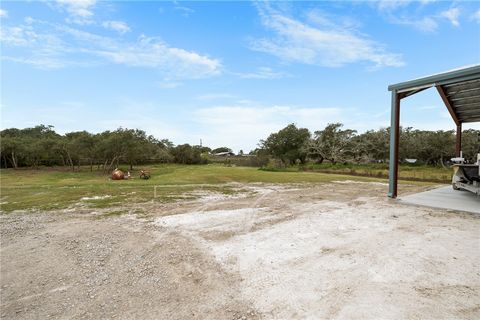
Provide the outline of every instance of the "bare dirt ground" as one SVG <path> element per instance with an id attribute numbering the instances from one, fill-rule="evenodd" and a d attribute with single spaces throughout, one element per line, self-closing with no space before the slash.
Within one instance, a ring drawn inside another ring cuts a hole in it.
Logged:
<path id="1" fill-rule="evenodd" d="M 327 184 L 279 185 L 254 184 L 238 186 L 251 191 L 232 196 L 206 194 L 198 200 L 159 205 L 143 204 L 144 215 L 101 216 L 102 212 L 86 209 L 1 215 L 1 261 L 0 286 L 2 319 L 86 318 L 159 319 L 284 319 L 297 318 L 330 319 L 480 319 L 480 217 L 476 215 L 402 205 L 386 198 L 386 185 L 378 183 L 338 183 Z M 410 192 L 421 188 L 402 186 Z"/>

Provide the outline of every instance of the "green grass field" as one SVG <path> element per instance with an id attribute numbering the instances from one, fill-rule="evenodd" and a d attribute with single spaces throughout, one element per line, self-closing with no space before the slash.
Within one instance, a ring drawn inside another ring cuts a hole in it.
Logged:
<path id="1" fill-rule="evenodd" d="M 388 164 L 339 164 L 333 165 L 329 163 L 325 163 L 323 164 L 310 164 L 303 167 L 303 170 L 320 172 L 363 176 L 383 178 L 388 178 L 389 171 Z M 421 165 L 399 165 L 399 178 L 403 180 L 414 181 L 424 181 L 444 183 L 450 183 L 453 172 L 451 168 L 436 167 Z"/>
<path id="2" fill-rule="evenodd" d="M 29 169 L 21 170 L 3 169 L 0 173 L 0 192 L 1 211 L 10 212 L 14 210 L 35 209 L 46 210 L 67 208 L 80 205 L 95 208 L 102 208 L 107 207 L 120 208 L 125 202 L 136 203 L 151 201 L 165 202 L 190 197 L 189 193 L 199 189 L 200 185 L 203 190 L 225 193 L 233 192 L 232 187 L 224 184 L 231 182 L 250 183 L 254 182 L 273 183 L 309 183 L 328 182 L 336 180 L 386 181 L 382 179 L 368 177 L 350 176 L 303 171 L 272 172 L 250 167 L 228 167 L 221 165 L 180 165 L 167 164 L 143 167 L 150 171 L 152 176 L 150 180 L 144 180 L 138 179 L 137 171 L 133 172 L 134 179 L 117 181 L 110 180 L 108 176 L 99 172 L 90 172 L 86 167 L 78 172 L 73 172 L 48 168 L 37 170 Z M 157 198 L 153 197 L 154 186 L 162 186 L 157 189 Z"/>

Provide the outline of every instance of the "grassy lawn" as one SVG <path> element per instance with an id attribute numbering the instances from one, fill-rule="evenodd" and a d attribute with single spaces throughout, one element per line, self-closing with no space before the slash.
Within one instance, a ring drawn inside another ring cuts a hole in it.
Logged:
<path id="1" fill-rule="evenodd" d="M 310 164 L 298 169 L 300 170 L 313 171 L 327 173 L 354 175 L 370 177 L 388 178 L 389 169 L 387 164 L 339 164 L 333 165 L 329 163 L 323 164 Z M 445 183 L 450 183 L 453 172 L 451 168 L 436 167 L 420 165 L 399 165 L 399 179 L 411 181 L 425 181 Z"/>
<path id="2" fill-rule="evenodd" d="M 151 180 L 144 180 L 138 179 L 137 171 L 133 172 L 134 179 L 117 181 L 110 180 L 108 176 L 99 172 L 91 172 L 85 167 L 79 172 L 48 169 L 32 170 L 21 170 L 3 169 L 0 173 L 0 193 L 1 211 L 6 212 L 22 209 L 37 209 L 46 210 L 67 208 L 73 206 L 85 206 L 95 208 L 109 207 L 120 208 L 125 202 L 136 203 L 151 201 L 164 202 L 193 197 L 188 194 L 199 189 L 224 193 L 233 193 L 233 188 L 224 184 L 232 182 L 248 183 L 252 182 L 275 183 L 299 183 L 303 182 L 312 183 L 340 180 L 385 181 L 370 177 L 350 176 L 304 171 L 297 171 L 276 172 L 260 170 L 250 167 L 228 167 L 221 165 L 179 165 L 167 164 L 161 165 L 144 166 L 151 172 Z M 157 189 L 157 198 L 153 197 L 154 186 L 162 186 Z"/>

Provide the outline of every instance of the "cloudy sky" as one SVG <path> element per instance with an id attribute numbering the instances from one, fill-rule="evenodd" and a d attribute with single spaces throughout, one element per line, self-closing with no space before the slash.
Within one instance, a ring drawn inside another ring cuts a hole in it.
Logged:
<path id="1" fill-rule="evenodd" d="M 248 151 L 256 147 L 259 140 L 290 123 L 316 131 L 332 121 L 360 131 L 389 126 L 390 95 L 386 88 L 390 84 L 480 62 L 480 3 L 463 1 L 450 2 L 444 1 L 267 2 L 245 1 L 232 2 L 134 1 L 59 0 L 55 1 L 4 1 L 0 2 L 1 86 L 1 126 L 22 128 L 42 124 L 53 125 L 59 133 L 80 130 L 98 132 L 124 127 L 142 129 L 160 139 L 167 138 L 176 143 L 204 144 L 212 147 L 227 146 Z M 453 129 L 453 122 L 435 91 L 431 89 L 402 101 L 401 125 L 425 129 Z M 477 124 L 466 127 L 480 128 Z"/>

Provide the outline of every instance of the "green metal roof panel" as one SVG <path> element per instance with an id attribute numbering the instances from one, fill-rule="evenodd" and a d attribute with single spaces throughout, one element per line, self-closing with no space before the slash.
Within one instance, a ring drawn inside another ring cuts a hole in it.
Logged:
<path id="1" fill-rule="evenodd" d="M 452 106 L 460 122 L 464 123 L 469 122 L 478 122 L 480 118 L 480 79 L 476 80 L 465 81 L 443 86 L 445 88 L 446 95 Z"/>
<path id="2" fill-rule="evenodd" d="M 408 81 L 390 85 L 388 86 L 388 90 L 391 91 L 395 90 L 397 91 L 401 90 L 416 89 L 420 88 L 453 83 L 462 81 L 466 81 L 476 79 L 480 79 L 480 64 L 476 64 L 455 69 L 445 72 L 431 75 L 415 79 Z"/>
<path id="3" fill-rule="evenodd" d="M 431 87 L 438 86 L 442 89 L 459 123 L 476 122 L 480 122 L 480 65 L 472 65 L 453 70 L 416 79 L 388 86 L 389 91 L 394 91 L 401 94 L 406 97 L 415 93 Z"/>

